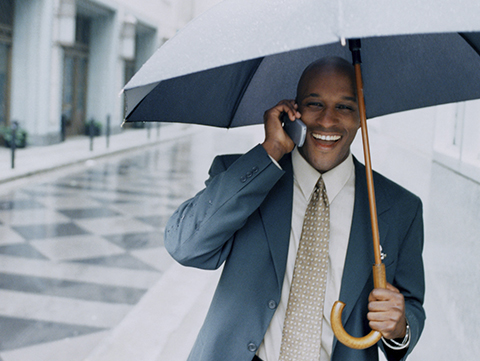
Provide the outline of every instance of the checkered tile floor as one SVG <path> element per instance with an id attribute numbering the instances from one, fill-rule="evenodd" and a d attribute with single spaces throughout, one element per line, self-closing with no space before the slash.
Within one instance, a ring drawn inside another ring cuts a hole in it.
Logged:
<path id="1" fill-rule="evenodd" d="M 193 194 L 194 187 L 185 154 L 190 152 L 189 147 L 180 143 L 139 151 L 133 154 L 100 162 L 79 172 L 29 185 L 0 195 L 0 359 L 4 361 L 31 360 L 81 360 L 132 308 L 170 265 L 172 261 L 163 247 L 163 229 L 168 218 L 182 201 Z M 39 357 L 28 358 L 33 354 Z"/>

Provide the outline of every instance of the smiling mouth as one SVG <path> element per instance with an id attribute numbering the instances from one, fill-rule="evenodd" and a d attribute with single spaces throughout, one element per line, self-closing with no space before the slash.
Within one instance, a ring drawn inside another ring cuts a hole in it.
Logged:
<path id="1" fill-rule="evenodd" d="M 312 133 L 312 135 L 315 139 L 324 141 L 335 142 L 342 138 L 341 137 L 340 135 L 328 135 Z"/>

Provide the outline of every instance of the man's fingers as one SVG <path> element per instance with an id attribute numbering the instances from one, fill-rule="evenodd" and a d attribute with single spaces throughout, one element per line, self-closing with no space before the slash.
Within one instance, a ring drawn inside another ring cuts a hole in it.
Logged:
<path id="1" fill-rule="evenodd" d="M 384 337 L 389 338 L 393 338 L 402 337 L 405 333 L 405 304 L 404 297 L 397 288 L 387 283 L 386 289 L 374 289 L 369 296 L 368 312 L 367 317 L 370 327 L 375 330 L 381 332 Z"/>
<path id="2" fill-rule="evenodd" d="M 376 313 L 385 312 L 389 311 L 392 307 L 392 303 L 388 301 L 376 301 L 374 302 L 370 302 L 368 306 L 369 311 L 372 312 Z"/>
<path id="3" fill-rule="evenodd" d="M 282 113 L 287 113 L 289 119 L 293 121 L 297 118 L 301 118 L 301 114 L 297 111 L 298 107 L 294 100 L 282 100 L 274 107 L 266 112 L 265 115 L 266 119 L 271 113 L 274 116 L 279 118 Z"/>
<path id="4" fill-rule="evenodd" d="M 298 113 L 298 106 L 293 100 L 289 102 L 290 107 L 290 111 L 287 112 L 288 115 L 290 119 L 291 120 L 293 121 L 298 118 L 301 118 L 301 115 L 299 111 Z"/>
<path id="5" fill-rule="evenodd" d="M 284 131 L 281 117 L 283 113 L 287 113 L 289 118 L 293 121 L 299 114 L 294 100 L 282 100 L 274 107 L 266 111 L 264 114 L 265 140 L 262 144 L 266 151 L 271 157 L 278 161 L 283 157 L 283 155 L 292 151 L 295 145 L 291 138 Z"/>
<path id="6" fill-rule="evenodd" d="M 403 297 L 403 296 L 397 288 L 392 285 L 388 283 L 387 284 L 385 289 L 377 288 L 373 290 L 372 291 L 369 296 L 369 302 L 378 301 L 390 300 L 390 299 L 398 297 Z"/>
<path id="7" fill-rule="evenodd" d="M 396 292 L 392 291 L 388 289 L 375 289 L 371 292 L 370 296 L 371 296 L 369 300 L 370 302 L 377 301 L 383 301 L 391 299 Z"/>
<path id="8" fill-rule="evenodd" d="M 405 317 L 403 311 L 399 308 L 388 308 L 385 302 L 375 302 L 376 306 L 371 308 L 371 303 L 369 306 L 370 312 L 367 313 L 367 318 L 369 321 L 369 326 L 374 330 L 381 332 L 384 337 L 389 338 L 394 338 L 403 337 L 405 333 Z"/>
<path id="9" fill-rule="evenodd" d="M 369 324 L 370 328 L 381 333 L 383 337 L 387 338 L 388 339 L 396 338 L 399 333 L 396 329 L 396 324 L 393 322 L 380 322 L 370 321 Z"/>
<path id="10" fill-rule="evenodd" d="M 386 288 L 391 291 L 400 293 L 400 291 L 395 287 L 389 283 L 387 283 L 386 286 L 387 286 Z"/>

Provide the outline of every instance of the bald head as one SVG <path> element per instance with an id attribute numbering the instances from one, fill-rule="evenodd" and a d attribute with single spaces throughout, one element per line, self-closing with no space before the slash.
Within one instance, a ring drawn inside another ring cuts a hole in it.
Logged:
<path id="1" fill-rule="evenodd" d="M 299 102 L 304 89 L 309 80 L 325 72 L 336 72 L 345 75 L 350 79 L 352 86 L 352 90 L 354 94 L 356 94 L 355 79 L 355 74 L 354 67 L 346 60 L 340 57 L 326 57 L 315 61 L 306 67 L 299 80 L 297 88 L 297 102 Z"/>
<path id="2" fill-rule="evenodd" d="M 354 69 L 348 62 L 340 58 L 325 58 L 317 61 L 308 66 L 303 73 L 299 82 L 297 93 L 297 110 L 301 115 L 301 119 L 307 127 L 307 135 L 304 145 L 298 149 L 303 158 L 314 168 L 322 174 L 336 167 L 347 158 L 350 153 L 350 146 L 354 139 L 360 124 L 359 114 L 354 83 Z"/>

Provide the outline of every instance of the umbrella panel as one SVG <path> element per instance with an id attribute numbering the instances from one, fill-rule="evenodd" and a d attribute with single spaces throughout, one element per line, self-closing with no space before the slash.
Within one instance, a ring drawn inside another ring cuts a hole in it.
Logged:
<path id="1" fill-rule="evenodd" d="M 459 33 L 449 33 L 447 34 L 437 34 L 372 38 L 362 40 L 362 72 L 363 76 L 367 118 L 371 118 L 392 113 L 436 105 L 480 98 L 480 56 Z"/>
<path id="2" fill-rule="evenodd" d="M 247 61 L 241 62 L 171 79 L 161 82 L 146 96 L 126 118 L 127 122 L 144 121 L 152 121 L 173 122 L 208 125 L 220 127 L 230 127 L 230 121 L 243 95 L 262 59 L 254 59 Z"/>

